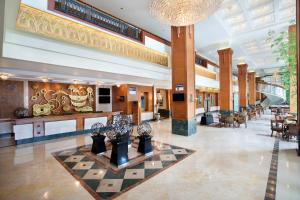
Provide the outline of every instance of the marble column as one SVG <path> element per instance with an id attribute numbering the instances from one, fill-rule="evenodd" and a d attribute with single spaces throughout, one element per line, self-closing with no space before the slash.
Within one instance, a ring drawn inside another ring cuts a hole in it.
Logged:
<path id="1" fill-rule="evenodd" d="M 191 135 L 196 133 L 196 128 L 195 105 L 194 101 L 195 99 L 195 59 L 194 36 L 194 27 L 192 24 L 191 26 L 179 27 L 171 27 L 172 53 L 172 93 L 173 97 L 172 106 L 172 133 L 187 136 Z M 180 95 L 184 98 L 179 101 L 175 101 L 174 95 Z"/>
<path id="2" fill-rule="evenodd" d="M 296 42 L 296 25 L 291 25 L 288 30 L 289 36 L 288 35 L 289 45 L 289 54 L 291 59 L 289 61 L 289 66 L 290 72 L 293 71 L 292 68 L 295 67 L 296 57 L 296 46 L 294 45 Z M 297 83 L 296 75 L 292 73 L 290 73 L 290 97 L 290 112 L 293 113 L 297 113 L 297 87 L 295 87 L 296 81 Z"/>
<path id="3" fill-rule="evenodd" d="M 255 105 L 256 101 L 256 73 L 254 72 L 249 72 L 248 75 L 248 82 L 249 86 L 248 84 L 249 94 L 249 105 L 251 106 Z"/>
<path id="4" fill-rule="evenodd" d="M 220 98 L 220 112 L 224 114 L 229 114 L 233 112 L 233 98 L 232 77 L 232 59 L 233 51 L 230 47 L 226 49 L 218 50 L 219 57 L 220 75 L 220 94 L 219 92 Z"/>
<path id="5" fill-rule="evenodd" d="M 248 105 L 247 96 L 247 71 L 248 65 L 246 64 L 239 64 L 237 65 L 238 69 L 238 78 L 239 96 L 239 107 L 240 111 L 247 109 Z"/>

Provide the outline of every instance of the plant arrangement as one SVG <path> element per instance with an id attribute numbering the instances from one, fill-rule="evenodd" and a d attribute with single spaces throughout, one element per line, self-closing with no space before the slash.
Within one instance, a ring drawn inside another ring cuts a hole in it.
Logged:
<path id="1" fill-rule="evenodd" d="M 139 134 L 139 139 L 138 152 L 145 154 L 151 153 L 153 150 L 151 140 L 152 137 L 151 134 L 152 129 L 150 124 L 147 122 L 145 122 L 141 124 L 137 127 L 138 136 Z"/>
<path id="2" fill-rule="evenodd" d="M 276 57 L 276 59 L 279 63 L 280 60 L 283 64 L 280 70 L 281 78 L 285 88 L 287 92 L 287 101 L 289 104 L 290 100 L 290 91 L 292 96 L 296 95 L 296 90 L 292 90 L 289 88 L 295 88 L 297 84 L 297 82 L 296 77 L 297 79 L 296 68 L 297 65 L 296 60 L 296 32 L 290 31 L 291 32 L 283 31 L 279 33 L 279 34 L 274 31 L 270 31 L 268 34 L 267 42 L 269 42 L 273 51 L 273 53 Z"/>
<path id="3" fill-rule="evenodd" d="M 107 133 L 107 137 L 112 141 L 117 141 L 126 138 L 128 139 L 133 131 L 132 118 L 128 115 L 117 115 L 115 116 L 114 117 L 113 122 L 111 125 L 111 131 L 108 131 Z"/>
<path id="4" fill-rule="evenodd" d="M 140 138 L 141 137 L 152 137 L 151 134 L 152 130 L 151 126 L 148 122 L 144 122 L 137 127 L 137 132 Z"/>

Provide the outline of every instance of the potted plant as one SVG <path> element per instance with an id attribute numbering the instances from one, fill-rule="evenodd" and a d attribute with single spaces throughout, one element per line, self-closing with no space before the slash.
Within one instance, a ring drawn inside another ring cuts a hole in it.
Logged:
<path id="1" fill-rule="evenodd" d="M 157 121 L 161 120 L 160 119 L 160 113 L 158 112 L 159 108 L 159 106 L 157 103 L 155 106 L 155 110 L 154 119 Z"/>
<path id="2" fill-rule="evenodd" d="M 145 122 L 141 124 L 137 127 L 137 129 L 139 140 L 138 152 L 145 154 L 152 152 L 152 148 L 151 137 L 152 139 L 151 133 L 152 129 L 149 123 L 147 122 Z"/>
<path id="3" fill-rule="evenodd" d="M 112 125 L 112 129 L 108 132 L 107 136 L 108 136 L 111 142 L 112 146 L 112 150 L 111 154 L 110 163 L 111 163 L 117 166 L 123 165 L 127 163 L 128 161 L 128 142 L 131 134 L 133 130 L 132 121 L 131 117 L 128 115 L 121 115 L 116 117 L 117 120 L 113 120 L 114 122 Z"/>
<path id="4" fill-rule="evenodd" d="M 92 131 L 92 136 L 91 136 L 93 141 L 92 146 L 91 152 L 95 154 L 97 154 L 102 153 L 106 151 L 105 138 L 106 138 L 104 129 L 105 129 L 104 125 L 101 123 L 97 123 L 93 125 L 91 129 Z"/>

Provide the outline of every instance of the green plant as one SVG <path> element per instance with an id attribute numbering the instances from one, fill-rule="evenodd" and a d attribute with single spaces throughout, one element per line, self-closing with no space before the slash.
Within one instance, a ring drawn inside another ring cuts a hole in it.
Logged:
<path id="1" fill-rule="evenodd" d="M 292 95 L 296 95 L 296 90 L 291 90 L 291 88 L 296 88 L 297 83 L 296 76 L 296 32 L 294 31 L 289 31 L 291 32 L 285 31 L 281 32 L 278 34 L 274 31 L 270 31 L 268 34 L 267 42 L 270 42 L 273 51 L 272 53 L 276 56 L 276 60 L 279 62 L 281 61 L 283 64 L 280 69 L 281 78 L 285 88 L 287 92 L 287 101 L 289 104 L 290 100 L 290 92 Z"/>

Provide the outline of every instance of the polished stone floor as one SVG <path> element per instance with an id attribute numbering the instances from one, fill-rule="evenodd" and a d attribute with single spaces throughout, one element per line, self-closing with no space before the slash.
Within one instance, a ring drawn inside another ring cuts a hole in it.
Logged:
<path id="1" fill-rule="evenodd" d="M 154 140 L 186 148 L 197 151 L 187 158 L 118 197 L 115 199 L 179 199 L 214 199 L 219 200 L 232 199 L 245 200 L 264 199 L 266 190 L 275 138 L 270 138 L 269 121 L 269 116 L 263 116 L 256 120 L 250 121 L 247 128 L 222 128 L 197 126 L 197 134 L 190 137 L 185 137 L 171 134 L 171 120 L 166 120 L 152 123 L 153 127 Z M 92 143 L 89 136 L 77 136 L 62 139 L 13 147 L 0 148 L 0 199 L 10 200 L 61 199 L 94 199 L 66 169 L 53 157 L 52 153 Z M 280 140 L 279 145 L 276 199 L 285 200 L 300 200 L 300 157 L 297 157 L 295 151 L 297 144 L 293 142 L 287 142 Z"/>

